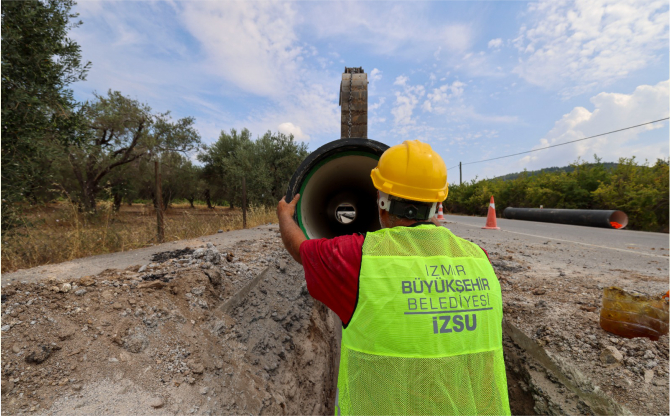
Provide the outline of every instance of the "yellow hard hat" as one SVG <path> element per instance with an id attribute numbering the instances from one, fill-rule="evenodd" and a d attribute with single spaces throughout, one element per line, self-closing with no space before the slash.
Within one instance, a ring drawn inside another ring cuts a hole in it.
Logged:
<path id="1" fill-rule="evenodd" d="M 388 194 L 405 199 L 424 202 L 441 202 L 445 200 L 448 192 L 447 175 L 447 169 L 443 160 L 427 143 L 423 143 L 418 140 L 410 140 L 389 148 L 380 157 L 377 167 L 371 171 L 372 180 L 376 189 Z"/>

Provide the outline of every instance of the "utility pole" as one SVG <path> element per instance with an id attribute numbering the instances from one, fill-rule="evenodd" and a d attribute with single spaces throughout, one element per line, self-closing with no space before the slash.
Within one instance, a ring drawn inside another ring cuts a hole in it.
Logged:
<path id="1" fill-rule="evenodd" d="M 247 209 L 246 204 L 247 206 L 247 193 L 246 184 L 246 180 L 243 176 L 242 181 L 242 202 L 243 224 L 243 228 L 246 229 L 247 227 L 247 221 L 246 217 Z"/>
<path id="2" fill-rule="evenodd" d="M 161 183 L 162 181 L 160 169 L 160 165 L 159 161 L 155 161 L 155 184 L 156 204 L 157 226 L 157 239 L 158 243 L 162 243 L 164 240 L 164 222 L 162 200 L 162 194 Z"/>
<path id="3" fill-rule="evenodd" d="M 459 173 L 460 185 L 462 185 L 462 162 L 459 162 Z"/>
<path id="4" fill-rule="evenodd" d="M 345 67 L 341 82 L 339 104 L 341 107 L 341 139 L 354 138 L 367 138 L 368 110 L 368 79 L 362 67 L 353 68 Z"/>

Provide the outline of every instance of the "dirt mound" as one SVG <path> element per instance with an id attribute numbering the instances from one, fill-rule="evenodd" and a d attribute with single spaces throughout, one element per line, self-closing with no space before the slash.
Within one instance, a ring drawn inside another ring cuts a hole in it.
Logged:
<path id="1" fill-rule="evenodd" d="M 301 268 L 286 254 L 276 233 L 267 229 L 262 238 L 217 247 L 211 243 L 197 247 L 158 253 L 149 264 L 87 276 L 75 281 L 44 280 L 37 283 L 11 284 L 2 289 L 2 402 L 5 413 L 70 414 L 332 414 L 338 345 L 336 318 L 308 294 Z M 587 269 L 509 250 L 499 253 L 494 249 L 489 254 L 502 285 L 504 306 L 504 345 L 510 401 L 513 414 L 668 414 L 668 336 L 657 342 L 640 339 L 627 340 L 605 332 L 597 325 L 603 287 L 614 284 L 654 291 L 667 290 L 667 281 L 622 270 L 596 275 Z"/>
<path id="2" fill-rule="evenodd" d="M 325 403 L 332 403 L 332 341 L 335 324 L 325 307 L 309 298 L 299 265 L 290 260 L 275 236 L 262 241 L 244 241 L 232 247 L 219 250 L 212 245 L 156 257 L 153 264 L 122 270 L 108 270 L 99 275 L 68 282 L 52 280 L 42 283 L 16 284 L 4 289 L 2 340 L 2 410 L 12 414 L 30 411 L 47 414 L 241 414 L 300 414 L 326 412 Z"/>

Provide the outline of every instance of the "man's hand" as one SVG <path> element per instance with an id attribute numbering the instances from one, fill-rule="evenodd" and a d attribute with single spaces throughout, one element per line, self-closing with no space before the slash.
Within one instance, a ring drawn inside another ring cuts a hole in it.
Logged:
<path id="1" fill-rule="evenodd" d="M 295 211 L 297 203 L 300 198 L 300 194 L 296 194 L 291 202 L 287 203 L 284 196 L 279 202 L 277 208 L 277 213 L 278 219 L 284 215 L 285 215 L 291 218 L 294 216 Z"/>
<path id="2" fill-rule="evenodd" d="M 279 222 L 280 231 L 283 243 L 288 252 L 298 263 L 302 264 L 300 253 L 300 246 L 306 239 L 302 231 L 293 219 L 295 212 L 296 206 L 301 195 L 296 194 L 292 201 L 288 203 L 285 201 L 285 197 L 280 200 L 277 207 L 277 215 Z"/>

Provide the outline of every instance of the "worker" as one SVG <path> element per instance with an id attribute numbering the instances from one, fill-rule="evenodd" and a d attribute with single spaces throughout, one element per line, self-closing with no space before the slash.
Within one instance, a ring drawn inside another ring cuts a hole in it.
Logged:
<path id="1" fill-rule="evenodd" d="M 386 149 L 371 173 L 372 182 L 377 190 L 377 203 L 381 227 L 379 231 L 321 239 L 307 240 L 293 218 L 299 194 L 291 202 L 279 201 L 277 212 L 283 244 L 294 259 L 303 265 L 309 293 L 336 313 L 343 323 L 340 364 L 335 407 L 336 415 L 361 414 L 510 415 L 502 344 L 502 302 L 500 285 L 485 251 L 475 244 L 456 236 L 433 219 L 437 204 L 448 196 L 447 171 L 444 161 L 428 144 L 413 140 Z"/>

